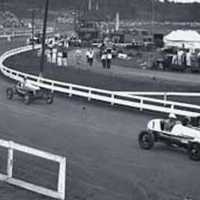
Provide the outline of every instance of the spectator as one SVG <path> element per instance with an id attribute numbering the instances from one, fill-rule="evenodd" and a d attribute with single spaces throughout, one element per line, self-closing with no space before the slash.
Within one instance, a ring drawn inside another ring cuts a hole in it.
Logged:
<path id="1" fill-rule="evenodd" d="M 49 47 L 50 57 L 50 63 L 52 63 L 53 50 L 53 48 L 51 47 Z"/>
<path id="2" fill-rule="evenodd" d="M 58 66 L 62 66 L 62 51 L 58 51 L 57 56 L 57 64 Z"/>
<path id="3" fill-rule="evenodd" d="M 51 63 L 51 58 L 50 49 L 48 47 L 45 51 L 45 54 L 47 58 L 47 62 Z"/>
<path id="4" fill-rule="evenodd" d="M 90 52 L 89 48 L 86 52 L 86 61 L 89 65 L 89 56 Z"/>
<path id="5" fill-rule="evenodd" d="M 62 62 L 63 66 L 68 66 L 68 56 L 67 49 L 65 48 L 62 53 Z"/>
<path id="6" fill-rule="evenodd" d="M 52 50 L 52 63 L 57 63 L 57 48 L 55 46 Z"/>
<path id="7" fill-rule="evenodd" d="M 178 61 L 178 65 L 181 66 L 183 64 L 182 60 L 183 62 L 183 57 L 184 51 L 183 50 L 179 50 L 177 54 Z"/>
<path id="8" fill-rule="evenodd" d="M 191 50 L 188 50 L 187 54 L 186 52 L 186 65 L 189 69 L 191 66 L 191 54 L 192 54 Z"/>
<path id="9" fill-rule="evenodd" d="M 79 49 L 78 48 L 75 52 L 75 54 L 76 64 L 80 64 L 81 62 L 81 50 Z"/>
<path id="10" fill-rule="evenodd" d="M 102 67 L 105 68 L 106 68 L 106 63 L 107 55 L 105 51 L 103 51 L 101 57 Z"/>
<path id="11" fill-rule="evenodd" d="M 172 61 L 172 65 L 177 65 L 178 63 L 178 59 L 176 53 L 174 56 L 173 54 Z"/>
<path id="12" fill-rule="evenodd" d="M 92 66 L 93 65 L 94 57 L 94 53 L 93 49 L 90 49 L 88 56 L 88 62 L 89 66 Z"/>

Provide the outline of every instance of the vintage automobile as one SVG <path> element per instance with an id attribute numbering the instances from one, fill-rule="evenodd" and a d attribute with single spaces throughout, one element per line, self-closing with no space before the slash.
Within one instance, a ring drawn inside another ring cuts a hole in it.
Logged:
<path id="1" fill-rule="evenodd" d="M 198 124 L 196 122 L 196 127 L 195 127 L 190 124 L 185 124 L 183 125 L 180 121 L 176 121 L 174 125 L 170 130 L 165 128 L 166 126 L 167 120 L 163 119 L 153 119 L 148 123 L 147 128 L 146 130 L 141 132 L 138 137 L 139 146 L 143 149 L 149 150 L 153 147 L 156 142 L 161 142 L 173 147 L 181 147 L 187 150 L 189 155 L 190 159 L 197 161 L 200 160 L 200 128 L 198 128 Z M 198 119 L 200 118 L 195 118 Z"/>
<path id="2" fill-rule="evenodd" d="M 44 89 L 42 89 L 36 85 L 28 84 L 25 87 L 22 82 L 18 82 L 14 87 L 11 87 L 7 88 L 6 92 L 7 96 L 7 99 L 11 100 L 16 95 L 22 98 L 24 103 L 24 104 L 28 105 L 35 100 L 40 99 L 41 99 L 45 100 L 47 104 L 52 104 L 54 99 L 54 93 Z"/>

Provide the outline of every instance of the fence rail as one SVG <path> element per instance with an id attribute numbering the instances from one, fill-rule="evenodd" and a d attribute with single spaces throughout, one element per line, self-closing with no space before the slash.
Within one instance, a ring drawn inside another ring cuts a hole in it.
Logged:
<path id="1" fill-rule="evenodd" d="M 18 30 L 20 31 L 15 31 L 5 32 L 0 34 L 0 38 L 16 37 L 29 36 L 33 35 L 32 34 L 32 30 L 21 30 L 23 31 Z M 53 32 L 53 28 L 52 27 L 48 27 L 47 32 L 49 34 Z M 42 29 L 38 29 L 34 31 L 37 33 L 42 31 L 40 30 Z"/>
<path id="2" fill-rule="evenodd" d="M 66 199 L 65 198 L 65 194 L 66 164 L 66 158 L 53 154 L 33 148 L 16 143 L 12 141 L 0 140 L 0 146 L 7 149 L 8 150 L 7 169 L 6 174 L 0 174 L 0 180 L 19 187 L 38 193 L 46 196 L 62 200 Z M 52 190 L 44 187 L 38 186 L 34 184 L 23 181 L 19 179 L 13 178 L 14 157 L 14 153 L 15 151 L 22 152 L 28 154 L 48 160 L 50 160 L 59 163 L 58 182 L 57 187 L 57 191 Z"/>
<path id="3" fill-rule="evenodd" d="M 14 80 L 19 81 L 24 77 L 28 78 L 32 83 L 38 86 L 52 91 L 59 92 L 72 96 L 74 95 L 86 98 L 89 100 L 96 100 L 109 103 L 112 105 L 119 105 L 126 106 L 139 109 L 140 110 L 146 110 L 159 112 L 164 113 L 169 113 L 173 112 L 175 114 L 183 116 L 196 116 L 200 115 L 200 106 L 191 104 L 183 103 L 172 101 L 167 101 L 167 96 L 171 95 L 184 96 L 195 96 L 193 95 L 200 96 L 200 93 L 159 93 L 151 92 L 147 93 L 141 92 L 120 92 L 100 89 L 89 87 L 68 83 L 43 78 L 28 74 L 8 68 L 4 65 L 4 61 L 11 56 L 24 52 L 31 50 L 33 46 L 27 46 L 11 50 L 3 54 L 0 58 L 0 68 L 3 74 L 8 77 Z M 156 98 L 143 97 L 146 95 L 164 95 L 164 100 L 154 99 Z M 34 47 L 39 50 L 40 44 Z"/>

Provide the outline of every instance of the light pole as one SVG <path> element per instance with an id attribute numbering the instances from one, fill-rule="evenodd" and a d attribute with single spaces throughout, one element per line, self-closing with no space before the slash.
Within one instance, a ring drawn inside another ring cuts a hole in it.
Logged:
<path id="1" fill-rule="evenodd" d="M 42 41 L 42 50 L 40 64 L 40 72 L 39 76 L 41 77 L 43 76 L 44 66 L 45 50 L 46 33 L 47 25 L 48 13 L 49 1 L 50 0 L 46 0 L 45 8 L 44 19 L 43 26 Z"/>

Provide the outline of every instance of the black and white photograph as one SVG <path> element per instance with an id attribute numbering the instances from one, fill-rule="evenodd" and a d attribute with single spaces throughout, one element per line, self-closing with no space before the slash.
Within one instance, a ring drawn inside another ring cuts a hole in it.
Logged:
<path id="1" fill-rule="evenodd" d="M 0 0 L 0 200 L 200 200 L 200 37 L 200 0 Z"/>

